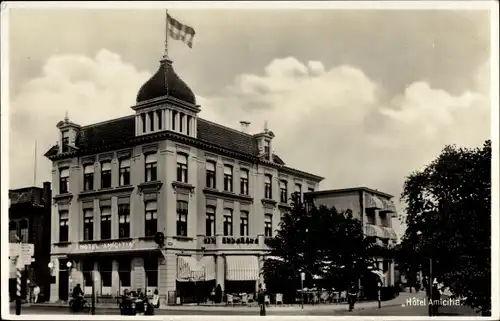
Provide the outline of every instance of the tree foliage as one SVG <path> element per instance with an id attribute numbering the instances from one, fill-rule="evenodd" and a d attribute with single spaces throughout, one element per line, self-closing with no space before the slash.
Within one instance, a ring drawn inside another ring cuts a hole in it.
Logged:
<path id="1" fill-rule="evenodd" d="M 432 258 L 432 275 L 449 287 L 454 294 L 465 297 L 468 305 L 478 308 L 488 315 L 491 308 L 491 257 L 490 253 L 491 235 L 491 141 L 486 141 L 483 146 L 474 149 L 458 148 L 454 146 L 446 146 L 438 157 L 421 171 L 414 172 L 406 179 L 401 198 L 406 202 L 407 228 L 401 246 L 399 261 L 405 270 L 415 272 L 421 266 L 425 275 L 429 273 L 429 258 Z"/>
<path id="2" fill-rule="evenodd" d="M 369 248 L 373 248 L 363 235 L 362 224 L 348 212 L 339 213 L 335 208 L 307 206 L 298 202 L 293 202 L 293 208 L 283 216 L 279 229 L 274 237 L 266 242 L 271 249 L 270 258 L 264 262 L 263 271 L 266 284 L 270 291 L 294 293 L 296 289 L 300 288 L 300 273 L 304 272 L 306 276 L 304 287 L 314 287 L 314 276 L 322 277 L 321 287 L 330 288 L 347 287 L 347 282 L 356 280 L 367 271 L 366 267 L 370 265 L 369 258 Z"/>

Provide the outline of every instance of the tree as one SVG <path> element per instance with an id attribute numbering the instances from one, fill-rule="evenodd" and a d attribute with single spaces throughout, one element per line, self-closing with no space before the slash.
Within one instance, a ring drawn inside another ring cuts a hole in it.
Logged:
<path id="1" fill-rule="evenodd" d="M 403 186 L 402 199 L 406 202 L 407 228 L 401 246 L 408 252 L 413 249 L 413 259 L 406 258 L 402 260 L 409 270 L 415 271 L 421 266 L 424 274 L 429 275 L 429 259 L 432 259 L 432 275 L 448 286 L 455 295 L 465 297 L 466 304 L 479 309 L 485 315 L 491 314 L 491 259 L 490 255 L 491 233 L 490 225 L 491 221 L 491 141 L 487 140 L 482 147 L 471 149 L 446 146 L 438 157 L 421 171 L 417 171 L 408 176 Z"/>
<path id="2" fill-rule="evenodd" d="M 363 236 L 362 224 L 349 213 L 339 212 L 334 208 L 307 206 L 299 202 L 293 202 L 291 210 L 283 216 L 279 230 L 273 238 L 267 241 L 270 251 L 271 258 L 264 262 L 263 271 L 266 284 L 270 292 L 283 292 L 285 300 L 294 300 L 295 290 L 300 287 L 300 273 L 304 272 L 307 276 L 303 287 L 312 287 L 314 283 L 313 276 L 320 276 L 324 287 L 339 287 L 346 286 L 348 281 L 357 279 L 366 272 L 368 244 Z"/>

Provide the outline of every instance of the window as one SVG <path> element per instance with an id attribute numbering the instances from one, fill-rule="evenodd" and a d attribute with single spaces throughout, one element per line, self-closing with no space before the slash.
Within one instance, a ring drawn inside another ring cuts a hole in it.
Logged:
<path id="1" fill-rule="evenodd" d="M 111 186 L 111 162 L 107 161 L 108 162 L 103 162 L 101 165 L 101 188 L 110 188 Z"/>
<path id="2" fill-rule="evenodd" d="M 233 190 L 233 167 L 230 165 L 225 165 L 224 168 L 224 190 L 230 192 L 234 191 Z"/>
<path id="3" fill-rule="evenodd" d="M 111 208 L 107 207 L 102 207 L 101 210 L 101 240 L 110 239 L 111 239 Z"/>
<path id="4" fill-rule="evenodd" d="M 272 176 L 268 174 L 266 174 L 265 177 L 265 182 L 264 186 L 265 188 L 264 192 L 265 192 L 264 198 L 268 199 L 272 199 Z"/>
<path id="5" fill-rule="evenodd" d="M 67 152 L 69 149 L 68 150 L 69 138 L 69 133 L 68 131 L 64 131 L 63 133 L 62 131 L 62 150 L 63 152 Z"/>
<path id="6" fill-rule="evenodd" d="M 154 111 L 150 111 L 149 113 L 148 111 L 148 115 L 150 126 L 150 130 L 151 132 L 155 130 L 154 125 Z"/>
<path id="7" fill-rule="evenodd" d="M 120 284 L 121 287 L 130 287 L 131 285 L 131 261 L 128 259 L 120 259 L 118 262 L 118 269 Z"/>
<path id="8" fill-rule="evenodd" d="M 21 219 L 20 222 L 20 233 L 21 241 L 24 243 L 29 243 L 29 227 L 28 220 L 26 219 Z"/>
<path id="9" fill-rule="evenodd" d="M 188 175 L 187 160 L 187 156 L 183 154 L 177 154 L 177 181 L 180 182 L 187 183 L 188 181 Z"/>
<path id="10" fill-rule="evenodd" d="M 14 221 L 10 221 L 9 224 L 9 241 L 10 243 L 14 243 L 18 242 L 17 238 L 18 234 L 17 227 L 17 223 Z"/>
<path id="11" fill-rule="evenodd" d="M 266 140 L 264 142 L 264 152 L 267 156 L 269 154 L 270 150 L 270 142 Z"/>
<path id="12" fill-rule="evenodd" d="M 111 287 L 112 281 L 112 260 L 103 260 L 99 262 L 99 271 L 101 279 L 102 285 L 104 287 Z"/>
<path id="13" fill-rule="evenodd" d="M 368 209 L 364 210 L 366 211 L 367 224 L 375 225 L 375 210 L 373 209 Z"/>
<path id="14" fill-rule="evenodd" d="M 178 112 L 174 110 L 172 112 L 172 122 L 171 126 L 172 130 L 176 131 L 176 124 Z"/>
<path id="15" fill-rule="evenodd" d="M 84 287 L 92 287 L 92 272 L 94 269 L 94 261 L 86 259 L 88 260 L 82 260 L 82 269 L 84 281 Z"/>
<path id="16" fill-rule="evenodd" d="M 216 188 L 216 166 L 215 162 L 209 161 L 207 161 L 206 166 L 206 187 L 211 188 Z"/>
<path id="17" fill-rule="evenodd" d="M 92 209 L 85 209 L 84 212 L 84 240 L 86 241 L 93 240 L 94 220 L 93 214 L 94 216 L 94 214 Z"/>
<path id="18" fill-rule="evenodd" d="M 233 234 L 232 214 L 232 209 L 224 209 L 224 213 L 223 218 L 224 219 L 223 226 L 223 230 L 224 236 L 232 236 Z"/>
<path id="19" fill-rule="evenodd" d="M 161 130 L 162 128 L 162 110 L 158 110 L 157 109 L 156 114 L 158 121 L 158 129 Z"/>
<path id="20" fill-rule="evenodd" d="M 69 240 L 69 216 L 68 211 L 61 211 L 59 214 L 59 242 L 68 242 Z"/>
<path id="21" fill-rule="evenodd" d="M 248 236 L 249 234 L 249 226 L 248 222 L 249 216 L 248 212 L 244 211 L 241 211 L 240 214 L 240 236 Z"/>
<path id="22" fill-rule="evenodd" d="M 140 114 L 142 126 L 142 132 L 145 133 L 147 128 L 146 125 L 146 115 L 147 114 L 143 113 L 141 114 Z"/>
<path id="23" fill-rule="evenodd" d="M 242 169 L 240 173 L 240 193 L 244 195 L 248 195 L 249 193 L 249 171 L 245 169 Z"/>
<path id="24" fill-rule="evenodd" d="M 177 236 L 187 236 L 187 226 L 188 206 L 188 202 L 182 201 L 177 201 Z"/>
<path id="25" fill-rule="evenodd" d="M 272 237 L 272 214 L 265 214 L 265 226 L 264 234 L 265 232 L 265 237 Z"/>
<path id="26" fill-rule="evenodd" d="M 93 164 L 89 164 L 84 166 L 84 191 L 89 191 L 93 190 L 94 176 L 94 166 Z"/>
<path id="27" fill-rule="evenodd" d="M 184 130 L 184 122 L 185 116 L 182 112 L 181 114 L 180 112 L 179 117 L 180 115 L 179 120 L 179 131 L 182 133 Z"/>
<path id="28" fill-rule="evenodd" d="M 188 115 L 187 118 L 187 135 L 191 135 L 191 134 L 193 131 L 192 125 L 192 121 L 193 117 Z"/>
<path id="29" fill-rule="evenodd" d="M 302 185 L 297 183 L 296 185 L 295 183 L 295 191 L 294 191 L 296 194 L 298 198 L 298 201 L 301 202 L 302 200 Z"/>
<path id="30" fill-rule="evenodd" d="M 308 187 L 308 192 L 314 192 L 314 188 L 312 187 Z"/>
<path id="31" fill-rule="evenodd" d="M 215 208 L 211 207 L 207 207 L 206 212 L 206 231 L 205 235 L 208 236 L 215 236 Z"/>
<path id="32" fill-rule="evenodd" d="M 287 203 L 287 194 L 288 196 L 287 187 L 287 181 L 285 180 L 280 180 L 280 202 L 283 203 Z"/>
<path id="33" fill-rule="evenodd" d="M 62 194 L 68 193 L 69 189 L 68 183 L 69 179 L 69 169 L 67 168 L 63 168 L 65 169 L 60 169 L 60 174 L 59 189 L 59 193 Z"/>
<path id="34" fill-rule="evenodd" d="M 147 154 L 145 160 L 145 181 L 147 182 L 156 181 L 157 179 L 157 158 L 156 154 Z"/>
<path id="35" fill-rule="evenodd" d="M 130 185 L 130 159 L 121 159 L 119 162 L 119 182 L 120 186 Z"/>
<path id="36" fill-rule="evenodd" d="M 158 285 L 158 259 L 155 257 L 146 257 L 144 260 L 144 266 L 146 277 L 146 287 L 157 287 Z"/>
<path id="37" fill-rule="evenodd" d="M 147 237 L 154 236 L 157 231 L 157 203 L 153 201 L 154 202 L 147 202 L 146 204 L 145 219 L 145 236 Z"/>
<path id="38" fill-rule="evenodd" d="M 119 230 L 119 238 L 126 238 L 130 237 L 130 205 L 128 204 L 119 204 L 118 207 Z"/>

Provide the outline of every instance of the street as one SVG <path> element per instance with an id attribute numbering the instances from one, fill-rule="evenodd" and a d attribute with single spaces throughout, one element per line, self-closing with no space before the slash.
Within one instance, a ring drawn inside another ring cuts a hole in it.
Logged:
<path id="1" fill-rule="evenodd" d="M 374 316 L 380 315 L 395 316 L 428 316 L 428 311 L 426 306 L 409 306 L 405 307 L 399 306 L 394 306 L 382 307 L 381 309 L 375 308 L 356 309 L 351 312 L 347 312 L 347 304 L 345 310 L 336 310 L 328 311 L 323 309 L 313 310 L 308 309 L 306 310 L 272 309 L 267 310 L 267 316 L 282 316 L 305 315 L 316 316 L 347 315 Z M 228 307 L 227 310 L 218 310 L 211 313 L 206 310 L 191 310 L 181 309 L 177 310 L 169 309 L 159 309 L 155 310 L 155 315 L 249 315 L 259 315 L 258 308 L 253 309 L 249 308 L 248 311 L 235 311 Z M 70 314 L 69 309 L 61 307 L 33 307 L 23 306 L 22 311 L 22 315 L 45 315 L 54 314 L 59 315 Z M 442 307 L 440 310 L 440 315 L 447 316 L 479 316 L 479 314 L 475 314 L 472 310 L 466 307 Z M 97 308 L 96 315 L 115 315 L 119 314 L 119 309 Z M 10 312 L 15 315 L 15 309 L 11 308 Z"/>

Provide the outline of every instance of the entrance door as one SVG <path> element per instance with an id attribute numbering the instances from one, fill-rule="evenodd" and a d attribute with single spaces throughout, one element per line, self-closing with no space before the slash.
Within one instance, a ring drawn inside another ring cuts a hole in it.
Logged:
<path id="1" fill-rule="evenodd" d="M 63 270 L 59 271 L 59 299 L 63 301 L 67 301 L 69 296 L 69 275 L 67 270 Z"/>

